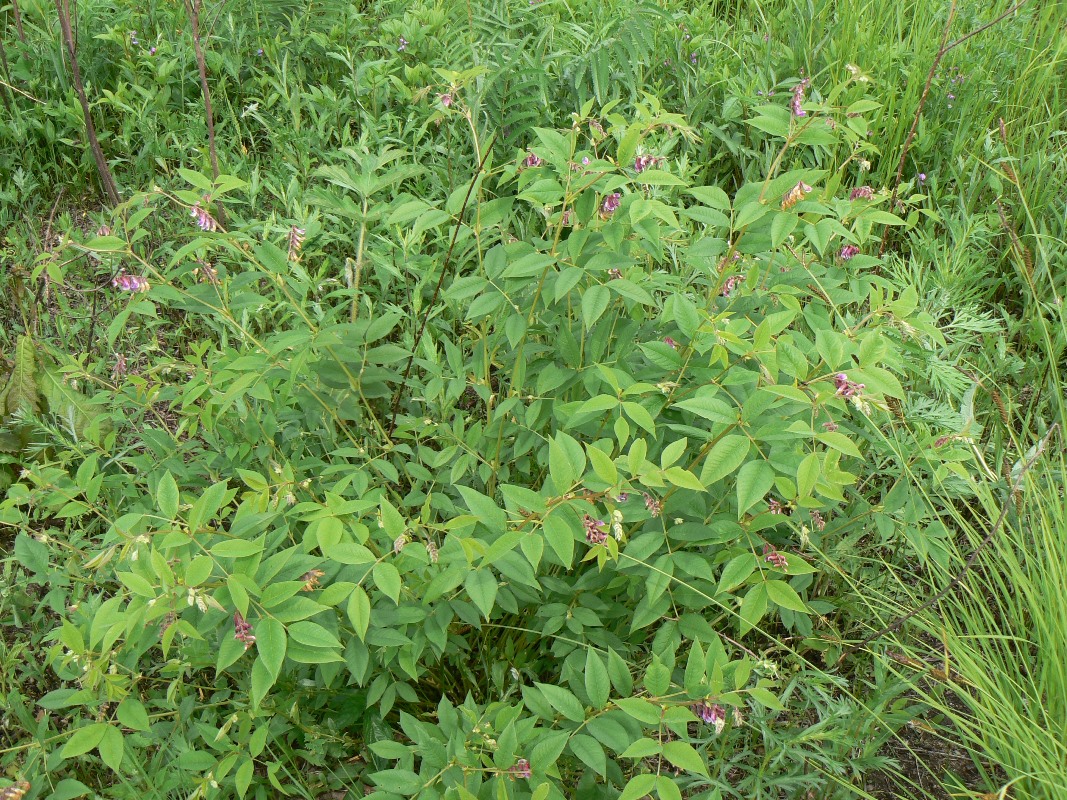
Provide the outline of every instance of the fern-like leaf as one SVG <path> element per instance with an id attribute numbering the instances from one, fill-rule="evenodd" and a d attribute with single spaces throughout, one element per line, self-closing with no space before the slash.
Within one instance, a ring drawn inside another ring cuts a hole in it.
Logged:
<path id="1" fill-rule="evenodd" d="M 33 412 L 38 412 L 38 389 L 36 381 L 36 353 L 31 337 L 24 335 L 19 337 L 16 347 L 14 365 L 2 394 L 3 412 L 5 417 L 21 409 Z"/>

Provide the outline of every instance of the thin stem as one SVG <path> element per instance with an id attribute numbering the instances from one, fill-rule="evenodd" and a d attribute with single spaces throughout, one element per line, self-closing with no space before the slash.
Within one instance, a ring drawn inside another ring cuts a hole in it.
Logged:
<path id="1" fill-rule="evenodd" d="M 493 145 L 495 138 L 494 134 L 487 147 L 472 178 L 462 205 L 457 216 L 450 244 L 443 261 L 440 274 L 431 299 L 422 317 L 400 385 L 397 389 L 392 402 L 387 436 L 390 437 L 395 429 L 396 418 L 400 402 L 405 391 L 414 358 L 427 325 L 429 316 L 435 306 L 448 269 L 466 209 Z"/>
<path id="2" fill-rule="evenodd" d="M 70 9 L 66 0 L 54 0 L 72 72 L 72 77 L 85 122 L 87 135 L 103 189 L 111 204 L 117 206 L 120 201 L 118 190 L 96 134 L 95 127 L 92 121 L 91 112 L 77 60 L 76 46 L 72 29 Z"/>
<path id="3" fill-rule="evenodd" d="M 908 153 L 916 135 L 923 110 L 928 97 L 932 82 L 941 61 L 947 53 L 973 37 L 995 25 L 1015 12 L 1030 0 L 1022 0 L 994 19 L 950 43 L 948 41 L 951 26 L 955 16 L 957 4 L 956 0 L 952 0 L 939 48 L 928 72 L 927 78 L 913 117 L 912 124 L 903 146 L 898 164 L 889 206 L 891 210 L 895 209 Z M 886 249 L 891 228 L 887 226 L 883 234 L 879 251 L 879 257 L 883 256 Z"/>
<path id="4" fill-rule="evenodd" d="M 184 0 L 190 21 L 195 53 L 199 74 L 205 110 L 205 116 L 208 135 L 209 154 L 212 170 L 213 178 L 217 180 L 220 174 L 216 146 L 212 102 L 208 83 L 206 62 L 201 45 L 199 23 L 199 14 L 202 0 Z M 225 214 L 221 202 L 216 202 L 217 211 L 221 221 L 225 224 Z"/>

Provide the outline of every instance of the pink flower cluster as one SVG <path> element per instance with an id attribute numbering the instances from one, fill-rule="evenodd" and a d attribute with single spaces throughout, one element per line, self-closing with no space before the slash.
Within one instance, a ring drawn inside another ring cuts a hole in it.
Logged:
<path id="1" fill-rule="evenodd" d="M 513 766 L 508 769 L 508 773 L 512 779 L 521 778 L 528 779 L 532 776 L 531 766 L 528 760 L 524 758 L 519 758 Z"/>
<path id="2" fill-rule="evenodd" d="M 150 287 L 148 280 L 140 276 L 131 275 L 124 273 L 119 273 L 112 281 L 113 286 L 123 291 L 138 293 L 139 292 L 147 292 Z"/>
<path id="3" fill-rule="evenodd" d="M 529 168 L 538 167 L 544 163 L 541 158 L 531 151 L 528 151 L 528 155 L 523 162 L 523 166 Z"/>
<path id="4" fill-rule="evenodd" d="M 807 113 L 802 106 L 807 88 L 810 82 L 806 77 L 796 85 L 792 91 L 792 97 L 791 104 L 792 112 L 795 117 L 805 117 Z"/>
<path id="5" fill-rule="evenodd" d="M 252 633 L 252 625 L 246 621 L 239 611 L 234 614 L 235 639 L 243 643 L 246 651 L 256 641 L 256 637 Z"/>
<path id="6" fill-rule="evenodd" d="M 664 159 L 650 155 L 640 155 L 635 159 L 634 168 L 635 172 L 639 174 L 644 171 L 654 166 Z"/>
<path id="7" fill-rule="evenodd" d="M 744 275 L 733 275 L 727 279 L 721 292 L 721 296 L 724 298 L 729 298 L 732 294 L 738 285 L 742 283 L 744 279 Z"/>
<path id="8" fill-rule="evenodd" d="M 218 230 L 218 224 L 208 211 L 201 206 L 200 202 L 196 202 L 191 209 L 191 217 L 195 220 L 198 227 L 207 232 L 214 232 Z"/>
<path id="9" fill-rule="evenodd" d="M 779 552 L 767 544 L 764 548 L 764 561 L 779 569 L 784 570 L 788 568 L 788 561 L 785 555 Z"/>
<path id="10" fill-rule="evenodd" d="M 851 381 L 845 373 L 838 373 L 834 378 L 837 394 L 847 399 L 856 396 L 865 388 L 864 384 Z"/>
<path id="11" fill-rule="evenodd" d="M 305 238 L 306 233 L 305 229 L 292 226 L 289 234 L 288 243 L 288 259 L 291 261 L 298 261 L 301 248 Z"/>
<path id="12" fill-rule="evenodd" d="M 587 541 L 593 545 L 603 544 L 607 537 L 607 523 L 602 520 L 598 520 L 587 514 L 583 518 L 583 524 Z"/>
<path id="13" fill-rule="evenodd" d="M 839 256 L 840 260 L 845 261 L 851 260 L 856 255 L 860 253 L 860 249 L 854 245 L 845 245 L 840 249 Z"/>
<path id="14" fill-rule="evenodd" d="M 691 710 L 705 723 L 714 727 L 716 734 L 721 734 L 725 727 L 726 715 L 723 706 L 702 701 L 698 701 L 691 706 Z"/>
<path id="15" fill-rule="evenodd" d="M 853 201 L 860 199 L 870 200 L 874 197 L 874 192 L 872 188 L 868 186 L 861 186 L 855 188 L 850 192 L 849 199 Z"/>
<path id="16" fill-rule="evenodd" d="M 662 503 L 651 495 L 646 493 L 644 495 L 644 501 L 647 509 L 653 518 L 659 517 L 659 516 L 662 511 Z"/>
<path id="17" fill-rule="evenodd" d="M 601 205 L 601 214 L 606 217 L 614 213 L 619 207 L 621 203 L 621 194 L 617 192 L 605 197 Z"/>

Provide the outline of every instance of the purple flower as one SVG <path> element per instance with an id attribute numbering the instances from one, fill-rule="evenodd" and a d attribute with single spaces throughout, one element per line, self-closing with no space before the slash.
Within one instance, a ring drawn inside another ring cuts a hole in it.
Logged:
<path id="1" fill-rule="evenodd" d="M 398 44 L 397 51 L 402 52 L 406 50 L 409 43 L 402 35 L 398 39 Z"/>
<path id="2" fill-rule="evenodd" d="M 848 379 L 847 374 L 843 373 L 838 373 L 834 378 L 836 389 L 836 393 L 846 399 L 856 396 L 866 387 L 861 383 L 856 383 Z"/>
<path id="3" fill-rule="evenodd" d="M 662 511 L 662 506 L 661 502 L 648 493 L 644 493 L 644 501 L 647 509 L 653 518 L 658 517 Z"/>
<path id="4" fill-rule="evenodd" d="M 609 216 L 615 212 L 619 207 L 621 202 L 621 194 L 617 192 L 605 197 L 602 203 L 600 211 L 603 216 Z"/>
<path id="5" fill-rule="evenodd" d="M 441 104 L 446 108 L 451 107 L 453 100 L 451 93 L 443 93 L 438 95 L 438 98 Z"/>
<path id="6" fill-rule="evenodd" d="M 528 168 L 537 167 L 542 166 L 543 160 L 531 151 L 528 151 L 528 155 L 523 162 L 523 165 Z"/>
<path id="7" fill-rule="evenodd" d="M 645 170 L 656 165 L 659 160 L 657 157 L 650 155 L 640 155 L 635 159 L 634 168 L 635 172 L 639 174 Z"/>
<path id="8" fill-rule="evenodd" d="M 677 349 L 677 343 L 670 337 L 664 337 L 663 342 L 673 349 Z"/>
<path id="9" fill-rule="evenodd" d="M 587 514 L 583 516 L 583 524 L 587 541 L 592 545 L 602 544 L 606 540 L 607 536 L 606 530 L 607 526 L 606 522 L 602 520 L 598 520 Z"/>
<path id="10" fill-rule="evenodd" d="M 838 425 L 832 420 L 822 424 L 823 429 L 828 432 L 834 432 L 838 430 Z"/>
<path id="11" fill-rule="evenodd" d="M 725 710 L 721 705 L 709 703 L 705 701 L 699 701 L 691 706 L 691 710 L 705 723 L 714 727 L 716 734 L 721 734 L 725 726 Z"/>
<path id="12" fill-rule="evenodd" d="M 845 245 L 840 249 L 839 256 L 840 260 L 845 261 L 851 260 L 856 255 L 860 252 L 859 248 L 853 245 Z"/>
<path id="13" fill-rule="evenodd" d="M 611 279 L 621 279 L 622 275 L 621 271 L 617 268 L 611 268 L 608 270 L 608 274 Z"/>
<path id="14" fill-rule="evenodd" d="M 123 354 L 117 353 L 115 357 L 115 363 L 113 366 L 111 374 L 112 380 L 116 381 L 123 377 L 127 374 L 128 370 L 127 357 Z"/>
<path id="15" fill-rule="evenodd" d="M 301 248 L 305 238 L 306 233 L 305 229 L 292 226 L 289 234 L 288 245 L 288 257 L 290 261 L 298 261 Z"/>
<path id="16" fill-rule="evenodd" d="M 623 503 L 627 502 L 629 498 L 629 493 L 623 492 L 615 497 L 615 502 Z"/>
<path id="17" fill-rule="evenodd" d="M 870 200 L 874 197 L 874 192 L 872 188 L 868 186 L 861 186 L 855 188 L 850 192 L 849 199 L 853 201 L 860 199 Z"/>
<path id="18" fill-rule="evenodd" d="M 112 281 L 112 285 L 120 290 L 134 293 L 147 292 L 150 287 L 148 280 L 140 276 L 131 275 L 124 273 L 119 273 Z"/>
<path id="19" fill-rule="evenodd" d="M 786 556 L 772 549 L 764 556 L 764 561 L 777 568 L 784 570 L 788 568 L 788 562 Z"/>
<path id="20" fill-rule="evenodd" d="M 796 85 L 792 91 L 792 97 L 791 104 L 792 112 L 795 117 L 804 117 L 807 115 L 802 106 L 807 88 L 809 84 L 809 80 L 805 78 Z"/>
<path id="21" fill-rule="evenodd" d="M 191 209 L 191 215 L 195 220 L 198 227 L 207 232 L 214 232 L 218 230 L 218 224 L 206 209 L 205 210 L 198 201 Z"/>
<path id="22" fill-rule="evenodd" d="M 246 651 L 256 640 L 256 637 L 252 633 L 252 625 L 246 621 L 239 611 L 234 614 L 235 639 L 243 643 Z"/>
<path id="23" fill-rule="evenodd" d="M 524 758 L 519 758 L 513 766 L 509 768 L 508 773 L 512 779 L 521 778 L 529 779 L 532 773 L 530 764 L 528 760 Z"/>
<path id="24" fill-rule="evenodd" d="M 695 65 L 698 61 L 698 57 L 696 53 L 695 52 L 690 54 L 690 62 Z"/>
<path id="25" fill-rule="evenodd" d="M 813 190 L 811 186 L 801 181 L 788 192 L 783 198 L 781 202 L 781 207 L 783 211 L 788 210 L 794 206 Z"/>
<path id="26" fill-rule="evenodd" d="M 917 177 L 918 177 L 918 183 L 920 187 L 924 185 L 927 179 L 927 175 L 924 173 L 919 173 Z"/>
<path id="27" fill-rule="evenodd" d="M 581 162 L 583 166 L 588 166 L 590 163 L 590 159 L 587 157 L 583 157 Z"/>
<path id="28" fill-rule="evenodd" d="M 155 55 L 156 51 L 156 47 L 152 45 L 149 49 L 149 54 L 151 55 Z"/>
<path id="29" fill-rule="evenodd" d="M 744 275 L 733 275 L 727 279 L 722 289 L 721 296 L 725 298 L 729 298 L 738 285 L 744 280 Z"/>
<path id="30" fill-rule="evenodd" d="M 784 513 L 784 505 L 777 499 L 773 498 L 768 501 L 769 511 L 771 514 L 780 515 Z"/>
<path id="31" fill-rule="evenodd" d="M 256 56 L 261 58 L 264 54 L 264 50 L 262 48 L 258 48 L 256 52 Z"/>

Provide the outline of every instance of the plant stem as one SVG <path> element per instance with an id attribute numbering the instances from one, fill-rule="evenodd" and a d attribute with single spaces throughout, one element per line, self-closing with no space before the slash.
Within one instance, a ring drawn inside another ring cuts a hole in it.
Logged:
<path id="1" fill-rule="evenodd" d="M 70 10 L 67 0 L 54 0 L 72 72 L 72 77 L 82 110 L 85 122 L 87 135 L 103 189 L 112 205 L 117 206 L 120 201 L 117 187 L 99 142 L 91 116 L 91 112 L 78 63 L 75 39 L 72 31 Z"/>
<path id="2" fill-rule="evenodd" d="M 220 174 L 216 146 L 212 102 L 208 83 L 206 63 L 200 40 L 199 19 L 201 0 L 185 0 L 185 4 L 190 21 L 195 53 L 199 74 L 205 110 L 205 116 L 208 135 L 209 154 L 212 170 L 213 178 L 217 180 Z M 216 202 L 216 206 L 221 223 L 225 224 L 225 214 L 221 202 Z"/>

